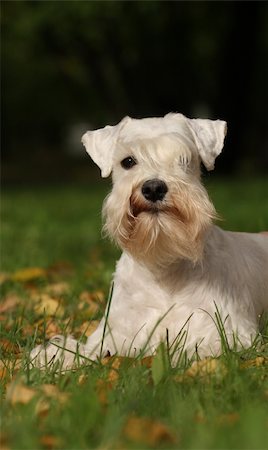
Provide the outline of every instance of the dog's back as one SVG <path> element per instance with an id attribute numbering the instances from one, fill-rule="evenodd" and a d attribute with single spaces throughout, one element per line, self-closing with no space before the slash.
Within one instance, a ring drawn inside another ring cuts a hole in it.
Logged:
<path id="1" fill-rule="evenodd" d="M 264 311 L 268 311 L 268 236 L 262 234 L 225 231 L 214 225 L 207 239 L 206 250 L 206 264 L 209 264 L 209 273 L 216 278 L 220 285 L 226 290 L 232 293 L 232 297 L 237 297 L 241 303 L 241 310 L 246 308 L 251 309 L 254 304 L 255 314 L 259 315 Z"/>

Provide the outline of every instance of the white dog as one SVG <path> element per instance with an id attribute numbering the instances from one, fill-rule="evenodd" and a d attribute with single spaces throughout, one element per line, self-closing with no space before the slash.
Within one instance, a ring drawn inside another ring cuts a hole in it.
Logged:
<path id="1" fill-rule="evenodd" d="M 114 274 L 114 287 L 111 302 L 98 328 L 88 339 L 86 344 L 79 343 L 71 337 L 55 336 L 45 347 L 39 346 L 31 352 L 32 363 L 39 367 L 46 367 L 60 361 L 62 368 L 68 368 L 78 361 L 82 363 L 101 355 L 114 354 L 134 356 L 141 352 L 145 355 L 152 354 L 162 341 L 166 341 L 174 362 L 182 351 L 186 351 L 189 358 L 197 352 L 200 357 L 219 354 L 222 349 L 222 334 L 228 346 L 238 348 L 250 346 L 258 333 L 259 319 L 263 312 L 268 310 L 268 238 L 260 234 L 235 233 L 223 231 L 212 223 L 217 214 L 200 180 L 200 161 L 209 171 L 214 168 L 215 159 L 221 152 L 226 131 L 226 122 L 218 120 L 189 119 L 181 114 L 169 114 L 162 118 L 149 118 L 137 120 L 126 117 L 118 125 L 88 132 L 82 137 L 82 141 L 93 160 L 100 167 L 103 178 L 113 172 L 113 189 L 104 204 L 105 232 L 124 250 Z"/>

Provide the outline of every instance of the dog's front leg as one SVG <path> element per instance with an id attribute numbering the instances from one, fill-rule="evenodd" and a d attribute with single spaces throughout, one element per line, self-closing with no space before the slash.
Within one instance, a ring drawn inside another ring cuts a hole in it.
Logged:
<path id="1" fill-rule="evenodd" d="M 85 348 L 83 344 L 77 341 L 71 336 L 66 337 L 61 335 L 57 335 L 50 339 L 47 343 L 43 345 L 39 345 L 32 350 L 30 354 L 30 361 L 31 365 L 40 369 L 54 369 L 64 370 L 69 369 L 77 365 L 83 364 L 85 359 Z"/>
<path id="2" fill-rule="evenodd" d="M 65 370 L 88 364 L 92 361 L 98 358 L 106 355 L 111 351 L 108 347 L 107 336 L 104 340 L 105 318 L 103 318 L 95 332 L 90 336 L 88 338 L 86 345 L 76 340 L 71 336 L 66 337 L 61 335 L 54 336 L 45 345 L 39 345 L 32 350 L 30 354 L 30 361 L 31 365 L 43 370 L 48 369 L 54 369 Z"/>
<path id="3" fill-rule="evenodd" d="M 81 366 L 81 365 L 88 364 L 93 360 L 100 356 L 101 350 L 101 339 L 103 327 L 102 328 L 101 323 L 95 333 L 95 337 L 92 335 L 88 340 L 86 344 L 84 344 L 76 340 L 71 336 L 66 337 L 61 335 L 54 336 L 45 345 L 39 345 L 32 350 L 30 354 L 30 363 L 33 367 L 37 367 L 42 370 L 52 369 L 65 370 Z"/>

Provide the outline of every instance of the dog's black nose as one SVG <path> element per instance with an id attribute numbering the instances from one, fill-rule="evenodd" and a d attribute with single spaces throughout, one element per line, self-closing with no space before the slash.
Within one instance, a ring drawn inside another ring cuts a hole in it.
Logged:
<path id="1" fill-rule="evenodd" d="M 151 202 L 161 201 L 163 200 L 165 196 L 168 191 L 168 187 L 167 187 L 166 183 L 161 180 L 157 179 L 153 179 L 145 182 L 142 187 L 142 193 L 146 200 L 153 201 Z"/>

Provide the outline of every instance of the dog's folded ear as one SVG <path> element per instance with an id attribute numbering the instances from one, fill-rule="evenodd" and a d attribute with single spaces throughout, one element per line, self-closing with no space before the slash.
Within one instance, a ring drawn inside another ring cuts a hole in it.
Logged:
<path id="1" fill-rule="evenodd" d="M 120 123 L 114 126 L 105 126 L 104 128 L 91 131 L 88 131 L 83 135 L 81 140 L 86 149 L 87 152 L 95 163 L 96 163 L 101 170 L 101 176 L 104 178 L 109 176 L 112 170 L 114 153 L 117 143 L 118 136 L 120 131 L 129 119 L 128 117 L 125 117 Z"/>
<path id="2" fill-rule="evenodd" d="M 199 153 L 201 159 L 207 170 L 213 170 L 216 157 L 221 153 L 223 147 L 224 141 L 225 136 L 227 131 L 227 122 L 220 120 L 198 119 L 187 119 L 187 123 L 190 130 L 192 134 Z"/>

